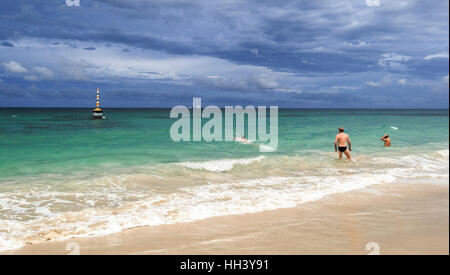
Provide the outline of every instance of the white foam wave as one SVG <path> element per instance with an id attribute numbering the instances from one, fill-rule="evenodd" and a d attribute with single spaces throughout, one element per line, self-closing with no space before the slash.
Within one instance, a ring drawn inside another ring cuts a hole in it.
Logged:
<path id="1" fill-rule="evenodd" d="M 294 207 L 303 203 L 320 199 L 331 194 L 342 193 L 366 187 L 375 184 L 392 183 L 400 179 L 408 179 L 412 177 L 418 177 L 438 179 L 448 183 L 448 149 L 425 155 L 410 155 L 395 157 L 372 157 L 362 160 L 357 166 L 347 167 L 335 166 L 319 168 L 315 167 L 297 171 L 289 176 L 259 176 L 255 173 L 256 178 L 244 180 L 237 179 L 197 186 L 179 188 L 170 193 L 144 193 L 132 189 L 122 177 L 117 180 L 107 178 L 108 185 L 99 189 L 100 184 L 94 184 L 95 189 L 82 192 L 51 192 L 46 189 L 39 191 L 31 191 L 27 194 L 5 193 L 0 195 L 0 251 L 18 248 L 28 243 L 34 243 L 49 240 L 62 240 L 74 237 L 100 236 L 122 231 L 128 228 L 193 221 L 216 216 L 251 213 L 282 208 Z M 261 156 L 256 158 L 218 160 L 214 161 L 185 163 L 179 164 L 192 169 L 200 169 L 216 172 L 229 171 L 236 165 L 247 165 L 265 158 Z M 288 156 L 273 162 L 277 171 L 293 160 Z M 26 215 L 27 219 L 17 219 L 13 217 Z M 66 212 L 60 212 L 62 205 Z"/>
<path id="2" fill-rule="evenodd" d="M 179 165 L 192 169 L 201 169 L 213 172 L 222 172 L 232 170 L 235 165 L 248 165 L 255 162 L 263 160 L 266 156 L 260 156 L 253 158 L 231 159 L 214 160 L 203 162 L 187 162 L 179 163 Z"/>
<path id="3" fill-rule="evenodd" d="M 442 171 L 446 169 L 448 170 L 448 151 L 446 151 L 447 155 L 445 155 L 445 151 L 438 151 L 436 152 L 441 158 L 434 157 L 430 155 L 420 155 L 422 156 L 412 155 L 402 156 L 394 158 L 392 157 L 379 157 L 373 158 L 374 162 L 382 164 L 389 164 L 398 166 L 398 168 L 406 168 L 413 172 L 437 172 Z M 414 175 L 413 173 L 409 175 Z"/>
<path id="4" fill-rule="evenodd" d="M 25 222 L 8 220 L 0 220 L 0 251 L 18 248 L 27 243 L 32 243 L 50 240 L 63 240 L 75 237 L 100 236 L 118 232 L 128 228 L 185 222 L 189 222 L 217 216 L 258 212 L 273 209 L 293 207 L 302 203 L 319 199 L 330 194 L 346 192 L 374 184 L 393 182 L 395 178 L 389 175 L 364 175 L 321 177 L 272 177 L 233 182 L 222 184 L 211 184 L 194 187 L 184 188 L 175 193 L 166 195 L 156 195 L 146 199 L 130 203 L 124 203 L 115 209 L 95 209 L 91 208 L 75 213 L 71 212 L 60 214 L 48 212 L 36 219 Z"/>

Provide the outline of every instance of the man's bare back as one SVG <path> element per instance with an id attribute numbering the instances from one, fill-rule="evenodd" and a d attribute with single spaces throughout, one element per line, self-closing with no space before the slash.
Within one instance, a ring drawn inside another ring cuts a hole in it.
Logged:
<path id="1" fill-rule="evenodd" d="M 350 153 L 352 149 L 351 148 L 351 142 L 348 135 L 344 133 L 344 131 L 343 127 L 339 127 L 339 134 L 336 135 L 335 144 L 335 151 L 339 153 L 338 154 L 340 159 L 342 158 L 342 152 L 346 155 L 348 160 L 351 160 L 351 156 Z"/>
<path id="2" fill-rule="evenodd" d="M 347 147 L 347 141 L 349 138 L 350 137 L 346 134 L 344 133 L 340 133 L 336 135 L 337 142 L 339 147 Z"/>

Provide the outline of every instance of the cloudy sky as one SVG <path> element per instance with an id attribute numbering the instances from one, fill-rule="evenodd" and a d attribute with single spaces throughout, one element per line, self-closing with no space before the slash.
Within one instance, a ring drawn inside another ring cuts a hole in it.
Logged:
<path id="1" fill-rule="evenodd" d="M 103 107 L 171 107 L 178 104 L 191 105 L 193 97 L 202 97 L 204 105 L 257 104 L 285 107 L 430 108 L 449 108 L 449 0 L 350 0 L 285 1 L 253 0 L 80 0 L 80 6 L 67 6 L 65 0 L 0 0 L 0 107 L 24 106 L 39 107 L 92 107 L 95 103 L 96 87 L 101 88 Z"/>

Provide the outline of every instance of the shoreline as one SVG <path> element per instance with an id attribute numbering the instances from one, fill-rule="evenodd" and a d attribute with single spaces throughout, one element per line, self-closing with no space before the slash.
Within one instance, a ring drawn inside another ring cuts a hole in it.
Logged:
<path id="1" fill-rule="evenodd" d="M 279 209 L 249 214 L 220 216 L 192 222 L 153 226 L 149 226 L 127 229 L 121 232 L 99 237 L 88 237 L 74 238 L 64 241 L 52 241 L 27 245 L 19 249 L 2 252 L 1 254 L 69 254 L 73 245 L 79 247 L 80 254 L 367 254 L 366 245 L 374 242 L 379 246 L 381 254 L 449 254 L 449 186 L 440 184 L 410 184 L 391 183 L 370 186 L 362 189 L 328 196 L 317 201 L 308 202 L 293 208 Z"/>

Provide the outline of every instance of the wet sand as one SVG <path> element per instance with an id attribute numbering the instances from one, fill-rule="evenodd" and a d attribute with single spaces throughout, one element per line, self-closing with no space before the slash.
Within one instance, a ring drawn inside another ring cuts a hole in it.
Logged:
<path id="1" fill-rule="evenodd" d="M 376 251 L 378 246 L 380 254 L 449 254 L 449 185 L 419 184 L 397 184 L 379 185 L 356 191 L 329 196 L 318 201 L 303 204 L 295 208 L 281 209 L 251 214 L 216 217 L 195 222 L 136 228 L 102 237 L 82 238 L 75 238 L 65 241 L 54 241 L 28 245 L 18 250 L 5 252 L 1 254 L 69 254 L 71 245 L 79 246 L 79 254 L 366 254 Z M 365 246 L 369 243 L 372 248 L 368 251 Z"/>

